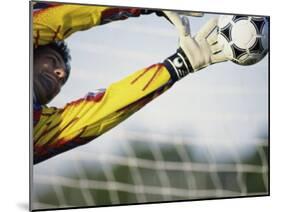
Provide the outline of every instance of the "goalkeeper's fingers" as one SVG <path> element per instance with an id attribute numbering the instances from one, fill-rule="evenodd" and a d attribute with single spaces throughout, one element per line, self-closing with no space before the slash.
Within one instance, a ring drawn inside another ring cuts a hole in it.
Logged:
<path id="1" fill-rule="evenodd" d="M 182 16 L 181 19 L 183 27 L 183 31 L 184 29 L 183 34 L 185 36 L 189 36 L 191 33 L 190 24 L 189 20 L 187 16 Z"/>
<path id="2" fill-rule="evenodd" d="M 223 51 L 224 45 L 220 43 L 215 43 L 215 44 L 210 46 L 210 47 L 212 54 L 215 54 L 219 52 Z"/>
<path id="3" fill-rule="evenodd" d="M 211 35 L 213 35 L 213 33 L 217 33 L 217 28 L 218 18 L 213 18 L 209 20 L 200 30 L 196 35 L 195 38 L 197 41 L 205 39 L 208 39 L 209 36 L 211 39 Z"/>
<path id="4" fill-rule="evenodd" d="M 178 11 L 177 13 L 181 15 L 188 16 L 199 17 L 203 17 L 204 15 L 205 14 L 201 12 L 197 12 L 185 11 Z"/>
<path id="5" fill-rule="evenodd" d="M 177 12 L 167 11 L 163 11 L 168 19 L 169 19 L 179 32 L 180 35 L 182 35 L 186 36 L 190 35 L 190 26 L 189 22 L 188 17 L 185 16 L 181 17 Z"/>
<path id="6" fill-rule="evenodd" d="M 214 44 L 218 43 L 218 32 L 215 27 L 215 30 L 211 31 L 207 37 L 206 39 L 208 44 L 210 45 L 214 45 Z"/>
<path id="7" fill-rule="evenodd" d="M 225 62 L 223 61 L 227 61 L 230 59 L 223 53 L 225 52 L 221 51 L 217 53 L 211 55 L 211 62 L 212 64 L 216 63 Z"/>

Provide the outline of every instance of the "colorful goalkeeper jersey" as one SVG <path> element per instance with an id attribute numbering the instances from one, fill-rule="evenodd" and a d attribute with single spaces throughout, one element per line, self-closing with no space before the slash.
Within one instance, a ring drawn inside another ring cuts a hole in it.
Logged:
<path id="1" fill-rule="evenodd" d="M 63 40 L 70 36 L 73 33 L 79 31 L 86 30 L 94 26 L 105 24 L 114 21 L 127 19 L 129 17 L 137 17 L 143 14 L 147 14 L 155 12 L 159 15 L 159 11 L 146 10 L 137 8 L 115 8 L 104 6 L 78 5 L 65 4 L 57 3 L 34 3 L 33 8 L 33 40 L 35 47 L 39 45 L 44 45 L 57 40 Z"/>
<path id="2" fill-rule="evenodd" d="M 124 120 L 159 95 L 168 89 L 173 83 L 169 73 L 162 63 L 158 63 L 146 68 L 140 70 L 111 85 L 106 89 L 101 89 L 94 92 L 88 93 L 85 97 L 69 103 L 62 108 L 48 107 L 45 105 L 40 105 L 34 102 L 33 114 L 34 120 L 33 119 L 34 129 L 33 133 L 34 151 L 34 163 L 40 162 L 68 150 L 87 143 L 101 135 Z M 34 45 L 42 45 L 57 40 L 62 40 L 77 31 L 88 29 L 94 26 L 116 20 L 124 19 L 131 16 L 139 16 L 141 13 L 140 9 L 129 9 L 89 6 L 53 4 L 41 4 L 34 4 Z"/>

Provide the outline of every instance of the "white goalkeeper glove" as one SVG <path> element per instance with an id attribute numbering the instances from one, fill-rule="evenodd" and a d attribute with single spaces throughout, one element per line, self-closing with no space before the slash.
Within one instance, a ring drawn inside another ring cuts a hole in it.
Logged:
<path id="1" fill-rule="evenodd" d="M 180 47 L 177 51 L 177 53 L 171 56 L 164 61 L 165 65 L 169 71 L 173 80 L 176 81 L 182 78 L 188 74 L 199 70 L 211 64 L 217 63 L 225 61 L 230 59 L 223 53 L 223 45 L 217 42 L 218 35 L 217 24 L 217 19 L 213 18 L 206 23 L 194 37 L 191 36 L 189 21 L 186 16 L 180 16 L 177 12 L 164 11 L 165 14 L 169 19 L 175 26 L 179 33 L 179 45 Z"/>

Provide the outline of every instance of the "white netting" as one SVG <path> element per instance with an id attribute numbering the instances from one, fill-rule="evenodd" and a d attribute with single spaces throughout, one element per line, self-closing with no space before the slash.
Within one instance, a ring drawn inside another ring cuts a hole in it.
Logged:
<path id="1" fill-rule="evenodd" d="M 153 133 L 126 132 L 118 134 L 118 140 L 122 140 L 118 151 L 106 152 L 95 150 L 88 152 L 77 150 L 75 156 L 63 158 L 68 167 L 68 171 L 62 171 L 61 166 L 50 167 L 51 171 L 47 174 L 41 173 L 34 174 L 34 209 L 80 206 L 93 206 L 117 204 L 123 204 L 178 200 L 187 200 L 205 198 L 227 197 L 253 195 L 264 195 L 268 193 L 268 138 L 257 138 L 251 145 L 247 145 L 246 152 L 232 142 L 220 142 L 220 147 L 226 155 L 221 157 L 214 147 L 205 142 L 201 138 L 178 136 L 170 136 Z"/>

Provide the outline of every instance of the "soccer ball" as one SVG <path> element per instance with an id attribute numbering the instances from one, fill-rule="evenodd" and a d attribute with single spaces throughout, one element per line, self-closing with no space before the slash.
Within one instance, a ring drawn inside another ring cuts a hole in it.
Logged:
<path id="1" fill-rule="evenodd" d="M 240 15 L 220 15 L 218 22 L 218 31 L 219 33 L 218 38 L 218 42 L 221 42 L 224 46 L 223 51 L 227 57 L 231 59 L 235 63 L 242 65 L 250 65 L 254 64 L 258 62 L 264 58 L 268 51 L 268 27 L 269 25 L 267 17 L 244 16 Z"/>

